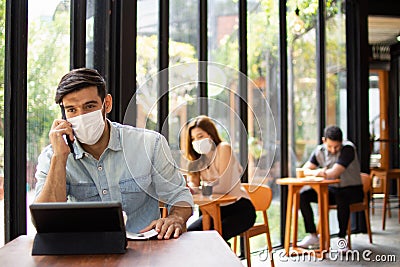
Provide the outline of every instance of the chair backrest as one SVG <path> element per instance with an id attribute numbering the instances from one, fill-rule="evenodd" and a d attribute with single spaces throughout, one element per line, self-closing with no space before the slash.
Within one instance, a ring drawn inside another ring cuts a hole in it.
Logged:
<path id="1" fill-rule="evenodd" d="M 362 173 L 360 174 L 363 186 L 363 190 L 364 194 L 363 202 L 368 202 L 368 193 L 370 192 L 372 184 L 372 175 L 366 174 L 367 173 Z"/>
<path id="2" fill-rule="evenodd" d="M 386 180 L 387 172 L 385 169 L 380 169 L 380 168 L 378 169 L 372 169 L 370 175 L 371 175 L 372 185 L 372 189 L 371 187 L 372 194 L 379 194 L 384 193 L 384 187 L 383 189 L 384 183 L 381 181 Z M 379 179 L 378 180 L 374 180 L 374 177 L 375 179 Z M 374 181 L 375 181 L 377 182 L 375 183 Z"/>
<path id="3" fill-rule="evenodd" d="M 242 186 L 245 188 L 249 195 L 251 201 L 254 206 L 256 211 L 266 211 L 269 207 L 271 203 L 272 199 L 272 191 L 270 187 L 266 185 L 260 184 L 254 184 L 242 183 Z"/>

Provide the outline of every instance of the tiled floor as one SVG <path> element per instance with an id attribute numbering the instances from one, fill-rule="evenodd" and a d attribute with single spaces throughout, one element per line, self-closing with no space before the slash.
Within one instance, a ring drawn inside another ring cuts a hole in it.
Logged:
<path id="1" fill-rule="evenodd" d="M 371 216 L 372 232 L 373 244 L 369 243 L 368 234 L 354 234 L 351 236 L 352 250 L 345 255 L 336 254 L 336 247 L 337 238 L 331 238 L 331 244 L 332 252 L 327 255 L 327 259 L 322 260 L 314 257 L 293 257 L 289 258 L 284 255 L 284 249 L 274 249 L 274 255 L 275 267 L 287 266 L 291 266 L 295 265 L 299 267 L 322 266 L 341 266 L 345 265 L 356 266 L 400 266 L 400 226 L 398 218 L 398 207 L 396 206 L 392 211 L 392 218 L 386 218 L 386 229 L 382 231 L 382 214 L 380 209 L 376 209 L 375 215 Z M 266 266 L 270 266 L 270 262 L 266 258 L 266 254 L 258 252 L 252 255 L 252 267 Z M 247 265 L 244 259 L 242 262 L 245 267 Z"/>
<path id="2" fill-rule="evenodd" d="M 344 265 L 359 266 L 400 266 L 400 225 L 398 219 L 398 207 L 392 204 L 392 218 L 387 218 L 385 231 L 382 230 L 382 214 L 380 209 L 376 209 L 375 215 L 371 215 L 371 219 L 373 236 L 373 244 L 369 243 L 368 234 L 352 234 L 352 242 L 353 250 L 347 256 L 340 256 L 335 253 L 337 238 L 331 238 L 332 253 L 328 255 L 328 259 L 323 260 L 312 257 L 293 257 L 289 258 L 285 256 L 283 249 L 274 249 L 274 259 L 276 267 L 297 265 L 299 267 L 321 266 L 340 266 Z M 252 267 L 270 266 L 270 262 L 266 258 L 266 253 L 262 252 L 257 252 L 252 254 Z M 4 203 L 2 199 L 0 202 L 0 221 L 4 221 L 4 216 L 2 211 L 4 211 Z M 28 234 L 34 235 L 35 230 L 31 224 L 28 225 Z M 0 230 L 0 248 L 3 244 L 4 238 L 4 231 Z M 29 193 L 28 200 L 34 196 Z M 242 260 L 243 265 L 246 266 L 246 261 Z M 28 216 L 30 215 L 28 211 Z"/>

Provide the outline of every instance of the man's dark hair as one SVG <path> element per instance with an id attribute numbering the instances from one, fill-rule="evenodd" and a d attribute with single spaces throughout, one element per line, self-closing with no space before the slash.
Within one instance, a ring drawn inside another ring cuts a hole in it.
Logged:
<path id="1" fill-rule="evenodd" d="M 60 104 L 64 96 L 72 92 L 76 91 L 92 86 L 96 86 L 99 95 L 102 101 L 103 101 L 107 93 L 106 83 L 103 77 L 99 74 L 97 70 L 85 68 L 81 68 L 72 70 L 68 73 L 62 77 L 57 88 L 55 99 L 55 103 Z"/>
<path id="2" fill-rule="evenodd" d="M 343 141 L 343 134 L 341 130 L 338 126 L 332 125 L 327 127 L 326 127 L 324 131 L 324 137 L 334 141 Z"/>

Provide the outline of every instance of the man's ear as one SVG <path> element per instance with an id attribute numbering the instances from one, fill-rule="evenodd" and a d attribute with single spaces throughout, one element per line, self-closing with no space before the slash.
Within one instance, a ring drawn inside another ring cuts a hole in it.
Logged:
<path id="1" fill-rule="evenodd" d="M 324 137 L 322 137 L 322 142 L 325 143 L 326 142 L 326 138 Z"/>
<path id="2" fill-rule="evenodd" d="M 106 113 L 110 113 L 112 109 L 112 96 L 109 94 L 108 93 L 105 97 L 105 109 Z"/>

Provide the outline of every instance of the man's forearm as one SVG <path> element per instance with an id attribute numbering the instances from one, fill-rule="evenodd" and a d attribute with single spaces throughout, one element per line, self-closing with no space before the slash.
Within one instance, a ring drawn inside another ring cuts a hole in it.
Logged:
<path id="1" fill-rule="evenodd" d="M 51 160 L 50 169 L 48 174 L 44 185 L 42 190 L 39 194 L 35 200 L 35 202 L 66 202 L 66 160 L 62 158 L 58 158 L 57 156 L 53 156 Z"/>
<path id="2" fill-rule="evenodd" d="M 325 173 L 326 178 L 336 178 L 334 179 L 340 178 L 340 176 L 346 169 L 345 167 L 339 164 L 335 163 L 332 168 L 326 169 L 324 175 Z"/>
<path id="3" fill-rule="evenodd" d="M 168 217 L 173 216 L 178 218 L 185 230 L 186 230 L 186 224 L 187 220 L 191 217 L 192 213 L 192 208 L 189 203 L 185 202 L 177 202 L 170 209 Z"/>

